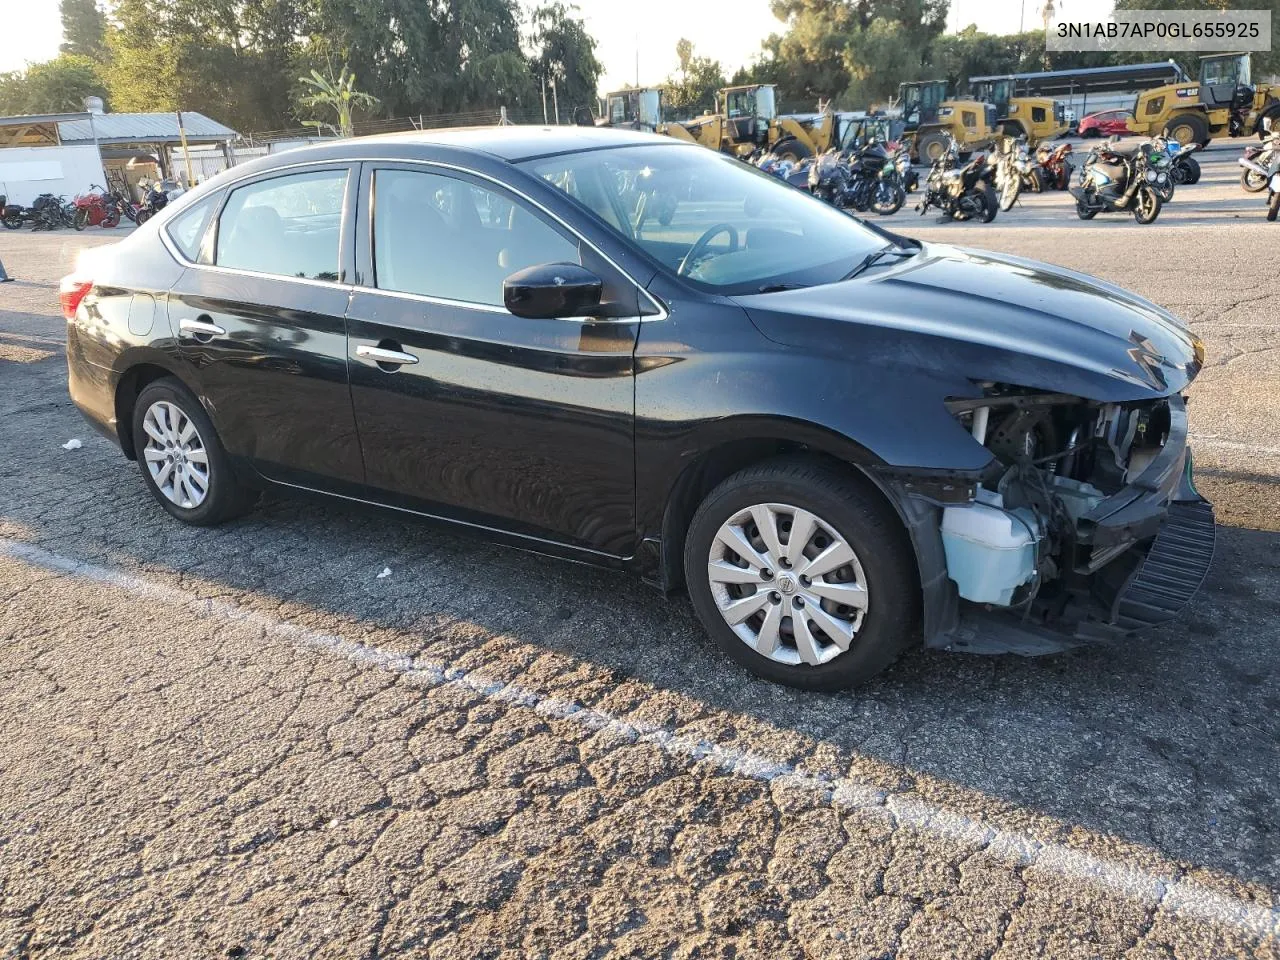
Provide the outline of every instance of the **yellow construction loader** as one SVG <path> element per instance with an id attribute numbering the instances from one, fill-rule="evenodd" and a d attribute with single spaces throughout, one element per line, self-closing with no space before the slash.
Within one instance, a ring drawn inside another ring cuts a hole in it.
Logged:
<path id="1" fill-rule="evenodd" d="M 906 132 L 914 136 L 912 153 L 920 162 L 931 163 L 946 149 L 948 137 L 954 138 L 962 155 L 989 146 L 995 134 L 996 107 L 970 98 L 947 98 L 947 81 L 927 81 L 899 84 L 901 115 Z"/>
<path id="2" fill-rule="evenodd" d="M 1040 141 L 1055 139 L 1068 131 L 1064 104 L 1050 98 L 1017 95 L 1016 80 L 1012 77 L 987 77 L 983 78 L 970 78 L 970 90 L 973 98 L 996 107 L 995 125 L 1001 127 L 1004 135 L 1014 137 L 1024 137 L 1033 149 Z"/>
<path id="3" fill-rule="evenodd" d="M 1138 94 L 1130 127 L 1137 134 L 1150 136 L 1165 134 L 1183 144 L 1194 143 L 1205 145 L 1214 137 L 1262 134 L 1264 119 L 1270 118 L 1273 124 L 1280 123 L 1280 84 L 1252 84 L 1250 75 L 1251 58 L 1249 53 L 1233 53 L 1201 57 L 1198 81 L 1161 86 Z"/>
<path id="4" fill-rule="evenodd" d="M 688 121 L 665 123 L 658 132 L 699 144 L 734 156 L 745 157 L 759 149 L 770 150 L 780 156 L 797 160 L 812 156 L 827 147 L 819 145 L 835 138 L 835 117 L 828 112 L 816 126 L 808 126 L 793 117 L 777 115 L 776 86 L 769 84 L 726 87 L 717 93 L 717 112 Z"/>

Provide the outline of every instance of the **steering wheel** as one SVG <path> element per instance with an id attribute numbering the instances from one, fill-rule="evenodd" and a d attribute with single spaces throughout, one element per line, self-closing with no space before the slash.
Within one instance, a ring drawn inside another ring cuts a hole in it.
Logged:
<path id="1" fill-rule="evenodd" d="M 677 271 L 678 276 L 687 276 L 687 270 L 695 264 L 706 250 L 710 240 L 722 233 L 728 234 L 731 242 L 730 253 L 737 251 L 739 244 L 739 233 L 732 224 L 722 222 L 714 225 L 707 229 L 697 240 L 682 259 Z"/>

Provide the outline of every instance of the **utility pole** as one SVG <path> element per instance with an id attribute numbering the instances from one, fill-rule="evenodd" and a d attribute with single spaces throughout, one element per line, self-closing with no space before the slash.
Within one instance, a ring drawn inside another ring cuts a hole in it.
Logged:
<path id="1" fill-rule="evenodd" d="M 548 117 L 546 93 L 546 81 L 545 76 L 542 79 L 542 104 L 544 119 L 544 125 L 549 123 Z"/>
<path id="2" fill-rule="evenodd" d="M 195 185 L 191 164 L 191 160 L 181 111 L 177 111 L 177 119 L 181 145 L 184 157 L 184 163 L 187 176 L 187 184 L 186 189 L 192 189 Z"/>

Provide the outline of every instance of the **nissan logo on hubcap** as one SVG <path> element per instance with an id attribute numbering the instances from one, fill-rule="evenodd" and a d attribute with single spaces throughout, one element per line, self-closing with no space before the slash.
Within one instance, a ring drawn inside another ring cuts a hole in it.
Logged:
<path id="1" fill-rule="evenodd" d="M 778 587 L 780 592 L 785 595 L 791 595 L 796 589 L 797 583 L 794 577 L 789 574 L 784 574 L 777 579 Z"/>

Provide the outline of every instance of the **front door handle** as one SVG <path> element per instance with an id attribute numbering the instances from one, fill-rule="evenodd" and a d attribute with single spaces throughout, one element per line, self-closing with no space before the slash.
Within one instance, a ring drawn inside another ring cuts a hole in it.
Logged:
<path id="1" fill-rule="evenodd" d="M 179 321 L 179 333 L 196 339 L 221 337 L 226 335 L 226 330 L 222 327 L 211 322 L 187 318 Z"/>
<path id="2" fill-rule="evenodd" d="M 361 344 L 356 346 L 356 356 L 361 359 L 373 365 L 391 365 L 395 366 L 418 363 L 419 359 L 416 355 L 399 350 L 366 344 Z"/>

